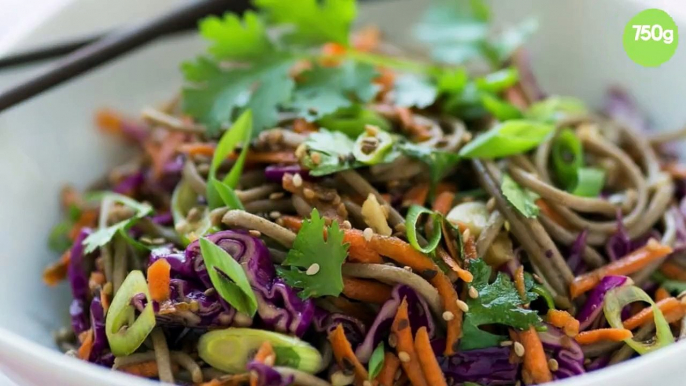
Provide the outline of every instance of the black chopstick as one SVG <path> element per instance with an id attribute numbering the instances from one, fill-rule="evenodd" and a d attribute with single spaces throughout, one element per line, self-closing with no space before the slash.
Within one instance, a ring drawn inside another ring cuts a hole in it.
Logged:
<path id="1" fill-rule="evenodd" d="M 240 13 L 251 7 L 248 0 L 194 0 L 188 4 L 161 16 L 122 31 L 116 31 L 92 43 L 83 46 L 57 62 L 49 69 L 35 77 L 25 82 L 0 93 L 0 112 L 44 91 L 98 66 L 118 56 L 134 49 L 160 36 L 191 26 L 195 26 L 199 18 L 211 14 L 219 14 L 225 12 L 233 12 Z"/>

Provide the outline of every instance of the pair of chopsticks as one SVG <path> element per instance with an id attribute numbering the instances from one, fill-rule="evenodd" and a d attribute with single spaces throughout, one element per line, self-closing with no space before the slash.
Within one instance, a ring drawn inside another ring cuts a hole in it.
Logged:
<path id="1" fill-rule="evenodd" d="M 187 4 L 161 16 L 137 25 L 103 35 L 70 42 L 10 57 L 0 60 L 5 66 L 30 63 L 34 61 L 66 55 L 46 70 L 29 80 L 0 93 L 0 112 L 53 87 L 88 71 L 112 59 L 165 35 L 195 28 L 199 19 L 208 15 L 229 12 L 241 13 L 250 8 L 250 0 L 192 0 Z"/>

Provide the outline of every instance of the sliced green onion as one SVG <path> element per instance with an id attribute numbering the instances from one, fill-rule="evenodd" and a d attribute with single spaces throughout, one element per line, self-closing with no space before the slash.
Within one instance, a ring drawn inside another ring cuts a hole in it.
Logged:
<path id="1" fill-rule="evenodd" d="M 391 129 L 389 122 L 374 111 L 357 106 L 353 106 L 348 108 L 342 108 L 331 114 L 326 115 L 317 121 L 320 126 L 329 130 L 341 132 L 350 137 L 356 137 L 364 133 L 366 124 L 373 125 L 378 127 L 382 130 L 387 131 Z"/>
<path id="2" fill-rule="evenodd" d="M 221 198 L 225 206 L 231 209 L 238 209 L 243 210 L 245 209 L 243 205 L 233 189 L 228 184 L 218 180 L 215 178 L 210 178 L 207 183 L 212 184 L 214 189 L 218 194 Z"/>
<path id="3" fill-rule="evenodd" d="M 246 328 L 226 328 L 228 329 L 209 331 L 201 336 L 198 343 L 198 353 L 201 359 L 213 367 L 232 374 L 243 373 L 247 364 L 260 346 L 267 340 L 271 343 L 276 354 L 276 366 L 288 366 L 312 374 L 320 370 L 322 358 L 318 350 L 300 339 L 275 332 Z"/>
<path id="4" fill-rule="evenodd" d="M 438 75 L 437 80 L 437 86 L 439 92 L 455 93 L 461 92 L 467 84 L 468 79 L 467 70 L 463 67 L 459 67 L 456 69 L 445 69 Z"/>
<path id="5" fill-rule="evenodd" d="M 541 296 L 545 301 L 549 309 L 551 309 L 556 310 L 555 306 L 554 299 L 552 295 L 544 286 L 537 284 L 532 287 L 531 291 Z"/>
<path id="6" fill-rule="evenodd" d="M 598 197 L 604 187 L 605 177 L 605 173 L 603 169 L 587 167 L 578 169 L 577 179 L 577 183 L 572 193 L 577 196 L 590 197 Z"/>
<path id="7" fill-rule="evenodd" d="M 372 135 L 367 132 L 365 132 L 358 136 L 355 142 L 353 150 L 353 154 L 358 161 L 368 165 L 378 164 L 383 162 L 387 153 L 391 151 L 394 141 L 391 135 L 384 131 L 379 130 Z"/>
<path id="8" fill-rule="evenodd" d="M 216 179 L 216 172 L 221 164 L 234 150 L 238 144 L 242 142 L 242 149 L 238 158 L 228 174 L 225 177 L 222 182 L 233 189 L 237 186 L 249 148 L 249 142 L 252 134 L 252 115 L 251 110 L 246 110 L 222 136 L 218 143 L 214 153 L 209 172 L 209 176 L 208 180 L 212 180 Z M 221 207 L 224 202 L 222 197 L 216 189 L 216 184 L 207 183 L 207 200 L 211 209 Z"/>
<path id="9" fill-rule="evenodd" d="M 460 150 L 459 155 L 465 158 L 484 158 L 488 159 L 497 158 L 524 153 L 534 148 L 547 139 L 554 130 L 554 126 L 539 122 L 527 120 L 509 120 L 498 125 L 477 137 L 472 141 L 468 143 Z"/>
<path id="10" fill-rule="evenodd" d="M 572 129 L 565 128 L 559 131 L 552 144 L 551 155 L 556 176 L 559 182 L 567 189 L 573 188 L 577 182 L 577 172 L 583 165 L 583 148 L 581 142 Z"/>
<path id="11" fill-rule="evenodd" d="M 493 93 L 497 93 L 515 85 L 519 80 L 519 74 L 516 68 L 510 67 L 489 74 L 483 77 L 478 78 L 475 80 L 477 88 L 482 91 Z"/>
<path id="12" fill-rule="evenodd" d="M 442 236 L 441 227 L 442 216 L 437 213 L 418 205 L 413 205 L 409 208 L 405 223 L 406 229 L 406 233 L 409 243 L 417 250 L 423 253 L 428 254 L 434 251 L 438 245 Z M 422 214 L 428 214 L 433 226 L 433 233 L 428 241 L 428 243 L 424 248 L 419 245 L 417 234 L 417 228 L 419 220 Z"/>
<path id="13" fill-rule="evenodd" d="M 491 94 L 483 93 L 481 98 L 484 108 L 498 120 L 503 121 L 522 118 L 522 112 L 515 106 Z"/>
<path id="14" fill-rule="evenodd" d="M 383 341 L 381 341 L 374 350 L 371 356 L 369 361 L 368 366 L 369 371 L 368 372 L 369 380 L 376 378 L 381 371 L 383 367 L 384 363 L 384 358 L 385 350 Z"/>
<path id="15" fill-rule="evenodd" d="M 212 283 L 214 287 L 222 298 L 239 311 L 254 317 L 257 310 L 257 302 L 255 294 L 242 267 L 232 256 L 219 246 L 204 238 L 200 238 L 200 244 L 201 254 Z"/>
<path id="16" fill-rule="evenodd" d="M 608 291 L 606 295 L 603 310 L 608 323 L 614 328 L 624 328 L 621 316 L 621 312 L 624 307 L 632 302 L 641 301 L 647 302 L 651 305 L 653 312 L 653 316 L 656 329 L 656 339 L 652 339 L 648 342 L 640 342 L 630 338 L 623 341 L 637 352 L 642 355 L 674 343 L 674 339 L 669 325 L 660 309 L 656 305 L 652 298 L 641 289 L 635 286 L 622 286 Z"/>
<path id="17" fill-rule="evenodd" d="M 108 310 L 106 318 L 106 333 L 111 351 L 116 356 L 126 356 L 136 351 L 145 340 L 155 326 L 156 322 L 153 309 L 153 305 L 145 278 L 142 272 L 138 270 L 130 272 L 116 293 Z M 130 302 L 134 296 L 142 292 L 146 297 L 147 303 L 144 309 L 137 318 L 133 321 L 134 309 Z"/>
<path id="18" fill-rule="evenodd" d="M 578 115 L 582 115 L 588 113 L 588 110 L 585 104 L 579 99 L 571 97 L 565 97 L 553 96 L 531 105 L 525 115 L 528 118 L 543 122 L 553 123 L 568 117 Z"/>
<path id="19" fill-rule="evenodd" d="M 211 223 L 208 209 L 204 208 L 202 217 L 197 223 L 188 223 L 186 217 L 188 212 L 198 204 L 198 195 L 186 180 L 182 179 L 174 189 L 171 200 L 171 210 L 174 222 L 174 226 L 178 234 L 183 245 L 186 246 L 199 237 L 212 232 L 213 227 Z"/>

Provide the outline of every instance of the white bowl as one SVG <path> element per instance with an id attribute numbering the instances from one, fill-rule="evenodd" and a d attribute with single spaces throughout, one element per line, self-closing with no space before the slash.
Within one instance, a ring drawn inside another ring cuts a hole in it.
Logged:
<path id="1" fill-rule="evenodd" d="M 0 368 L 20 385 L 108 385 L 148 385 L 152 383 L 63 356 L 54 349 L 51 332 L 68 323 L 67 307 L 70 296 L 65 285 L 54 288 L 46 288 L 40 279 L 43 268 L 57 257 L 44 246 L 51 226 L 58 221 L 58 191 L 66 181 L 82 188 L 127 156 L 121 144 L 98 133 L 92 125 L 93 112 L 100 107 L 109 106 L 135 114 L 141 108 L 168 98 L 181 83 L 177 64 L 201 51 L 202 45 L 195 37 L 185 37 L 150 45 L 31 100 L 0 115 L 0 165 L 0 180 L 4 185 L 0 192 L 0 229 L 3 251 L 0 255 Z M 535 69 L 544 88 L 553 93 L 577 95 L 596 105 L 609 85 L 621 84 L 636 95 L 640 103 L 651 115 L 656 126 L 662 129 L 674 128 L 683 122 L 686 114 L 682 106 L 686 79 L 680 72 L 686 65 L 685 49 L 678 49 L 671 61 L 658 68 L 643 68 L 630 61 L 623 52 L 621 35 L 626 22 L 640 9 L 659 6 L 670 13 L 680 27 L 684 26 L 686 11 L 677 1 L 651 1 L 649 6 L 636 1 L 619 0 L 562 2 L 541 0 L 501 1 L 495 3 L 497 18 L 506 23 L 531 15 L 539 17 L 540 28 L 530 45 Z M 171 6 L 168 0 L 120 0 L 116 1 L 70 0 L 36 14 L 30 25 L 0 39 L 0 53 L 42 42 L 99 30 L 154 14 Z M 599 386 L 610 382 L 628 386 L 656 383 L 665 386 L 683 385 L 686 372 L 681 360 L 686 354 L 686 345 L 679 343 L 650 355 L 594 373 L 559 383 L 563 386 Z M 395 0 L 364 5 L 361 14 L 366 21 L 373 21 L 400 43 L 410 41 L 409 26 L 426 4 L 427 0 Z M 35 72 L 35 68 L 0 74 L 0 87 L 5 87 Z"/>

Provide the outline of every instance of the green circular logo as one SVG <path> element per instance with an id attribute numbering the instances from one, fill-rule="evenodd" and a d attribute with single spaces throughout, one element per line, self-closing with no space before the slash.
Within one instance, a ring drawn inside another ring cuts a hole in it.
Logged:
<path id="1" fill-rule="evenodd" d="M 678 45 L 678 27 L 672 18 L 665 12 L 659 9 L 648 9 L 639 13 L 630 20 L 624 29 L 623 40 L 623 44 L 625 51 L 631 60 L 640 65 L 646 67 L 656 67 L 666 62 L 672 57 L 676 50 Z"/>

